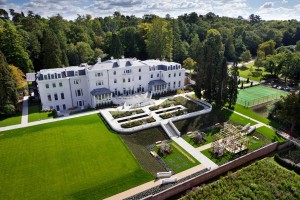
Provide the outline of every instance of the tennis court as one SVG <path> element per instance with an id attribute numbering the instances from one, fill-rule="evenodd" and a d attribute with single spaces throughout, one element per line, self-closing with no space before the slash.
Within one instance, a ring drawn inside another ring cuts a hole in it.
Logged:
<path id="1" fill-rule="evenodd" d="M 267 87 L 259 85 L 260 86 L 256 86 L 240 90 L 239 91 L 237 102 L 237 103 L 242 105 L 246 107 L 250 107 L 264 103 L 277 99 L 278 99 L 282 96 L 284 96 L 288 94 L 287 92 L 280 90 Z"/>

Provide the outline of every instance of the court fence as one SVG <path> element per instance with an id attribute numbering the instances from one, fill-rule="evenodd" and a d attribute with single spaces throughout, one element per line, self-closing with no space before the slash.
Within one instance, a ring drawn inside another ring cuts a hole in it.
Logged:
<path id="1" fill-rule="evenodd" d="M 237 100 L 237 103 L 243 106 L 248 108 L 251 107 L 265 103 L 275 100 L 280 99 L 282 95 L 283 97 L 284 95 L 285 94 L 281 94 L 277 93 L 278 94 L 273 94 L 264 96 L 259 98 L 253 99 L 248 99 L 239 97 Z"/>

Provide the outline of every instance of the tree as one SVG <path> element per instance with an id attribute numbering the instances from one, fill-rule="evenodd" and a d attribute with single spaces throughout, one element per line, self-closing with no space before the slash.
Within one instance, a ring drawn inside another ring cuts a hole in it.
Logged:
<path id="1" fill-rule="evenodd" d="M 191 58 L 190 57 L 186 58 L 183 62 L 183 67 L 186 69 L 190 70 L 190 74 L 191 74 L 191 70 L 195 70 L 195 69 L 197 62 L 196 62 Z"/>
<path id="2" fill-rule="evenodd" d="M 114 57 L 115 58 L 122 58 L 120 57 L 124 55 L 124 53 L 122 43 L 121 43 L 119 35 L 115 33 L 113 33 L 112 36 L 110 48 L 110 55 Z"/>
<path id="3" fill-rule="evenodd" d="M 120 36 L 121 42 L 124 48 L 124 56 L 127 57 L 137 57 L 138 55 L 139 49 L 138 45 L 138 41 L 139 37 L 137 31 L 135 27 L 125 27 L 127 28 L 122 28 L 120 31 Z"/>
<path id="4" fill-rule="evenodd" d="M 251 60 L 252 56 L 249 50 L 244 51 L 241 55 L 241 60 L 244 62 L 249 62 Z"/>
<path id="5" fill-rule="evenodd" d="M 77 53 L 78 51 L 79 62 L 82 63 L 88 63 L 93 61 L 94 56 L 94 52 L 91 48 L 89 44 L 84 42 L 78 42 L 76 45 Z"/>
<path id="6" fill-rule="evenodd" d="M 295 50 L 299 52 L 300 52 L 300 40 L 298 41 L 297 41 Z"/>
<path id="7" fill-rule="evenodd" d="M 0 92 L 0 114 L 9 115 L 10 115 L 14 114 L 15 110 L 15 106 L 17 103 L 17 94 L 16 85 L 12 74 L 6 61 L 5 57 L 0 50 Z"/>
<path id="8" fill-rule="evenodd" d="M 199 59 L 199 55 L 201 46 L 201 43 L 197 34 L 196 34 L 192 36 L 191 43 L 189 49 L 189 53 L 190 57 L 194 60 L 198 60 Z"/>
<path id="9" fill-rule="evenodd" d="M 263 43 L 259 45 L 258 50 L 259 51 L 260 51 L 264 52 L 264 56 L 273 55 L 275 54 L 275 48 L 276 42 L 275 44 L 274 40 L 270 40 L 268 41 Z"/>
<path id="10" fill-rule="evenodd" d="M 276 119 L 290 124 L 291 126 L 290 131 L 293 132 L 297 124 L 299 125 L 300 123 L 300 111 L 299 113 L 300 107 L 300 93 L 296 94 L 295 93 L 291 93 L 291 94 L 281 98 L 281 100 L 276 103 L 273 109 L 270 113 L 270 117 L 276 118 Z"/>
<path id="11" fill-rule="evenodd" d="M 239 73 L 237 65 L 234 65 L 231 70 L 231 72 L 228 78 L 228 94 L 227 98 L 229 108 L 236 103 L 238 94 L 238 87 L 240 80 L 238 79 Z"/>
<path id="12" fill-rule="evenodd" d="M 18 32 L 15 27 L 9 22 L 5 22 L 2 27 L 0 23 L 0 48 L 6 59 L 9 64 L 12 64 L 20 68 L 24 73 L 32 71 L 33 69 L 32 61 L 31 61 L 27 52 L 24 45 L 24 41 L 22 37 Z"/>
<path id="13" fill-rule="evenodd" d="M 255 24 L 260 22 L 261 21 L 261 17 L 258 15 L 251 14 L 249 17 L 250 24 L 254 25 Z"/>
<path id="14" fill-rule="evenodd" d="M 60 47 L 60 45 L 55 33 L 50 29 L 46 29 L 43 35 L 42 48 L 42 54 L 43 68 L 58 68 L 62 67 L 63 64 L 61 60 L 62 54 Z"/>
<path id="15" fill-rule="evenodd" d="M 167 58 L 170 60 L 172 59 L 173 43 L 172 45 L 173 36 L 172 29 L 167 21 L 164 20 L 159 18 L 154 18 L 148 32 L 147 33 L 147 41 L 146 39 L 147 50 L 149 57 L 154 59 L 158 58 L 163 59 Z"/>
<path id="16" fill-rule="evenodd" d="M 222 43 L 222 38 L 220 33 L 215 29 L 210 29 L 207 33 L 207 35 L 200 53 L 198 64 L 198 77 L 196 81 L 196 90 L 195 92 L 198 97 L 201 98 L 201 91 L 205 90 L 204 91 L 204 97 L 210 102 L 215 102 L 217 107 L 221 107 L 225 104 L 227 96 L 226 95 L 227 82 L 228 72 L 227 65 L 226 61 L 224 57 L 224 46 Z"/>
<path id="17" fill-rule="evenodd" d="M 23 89 L 27 84 L 25 77 L 25 74 L 17 67 L 13 65 L 9 65 L 9 68 L 13 76 L 16 86 L 17 89 Z"/>

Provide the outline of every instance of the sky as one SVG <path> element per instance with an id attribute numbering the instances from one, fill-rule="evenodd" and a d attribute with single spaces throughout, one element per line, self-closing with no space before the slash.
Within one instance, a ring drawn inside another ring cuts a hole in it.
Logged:
<path id="1" fill-rule="evenodd" d="M 212 12 L 220 16 L 225 16 L 237 18 L 239 15 L 246 19 L 247 19 L 250 14 L 260 15 L 263 20 L 282 20 L 295 19 L 300 20 L 300 0 L 0 0 L 0 8 L 4 9 L 8 11 L 12 8 L 17 12 L 23 11 L 26 14 L 29 10 L 46 18 L 59 14 L 65 18 L 71 20 L 76 19 L 78 14 L 83 15 L 89 14 L 93 17 L 98 17 L 111 16 L 116 11 L 118 11 L 125 15 L 134 15 L 141 18 L 144 14 L 155 14 L 162 17 L 168 14 L 175 18 L 180 15 L 187 13 L 195 12 L 199 14 L 204 15 L 209 12 Z"/>

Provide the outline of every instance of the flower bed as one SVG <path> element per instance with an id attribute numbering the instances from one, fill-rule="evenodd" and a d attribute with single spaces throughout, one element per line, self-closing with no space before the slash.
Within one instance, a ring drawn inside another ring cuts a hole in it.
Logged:
<path id="1" fill-rule="evenodd" d="M 114 119 L 120 118 L 133 115 L 134 114 L 140 114 L 145 112 L 141 109 L 136 109 L 138 110 L 126 111 L 110 111 L 110 113 Z"/>
<path id="2" fill-rule="evenodd" d="M 182 110 L 177 110 L 177 111 L 169 113 L 167 113 L 159 115 L 162 119 L 166 119 L 170 118 L 174 116 L 179 116 L 184 114 L 184 111 Z"/>
<path id="3" fill-rule="evenodd" d="M 150 118 L 146 118 L 141 120 L 137 120 L 135 121 L 122 124 L 121 125 L 122 128 L 130 128 L 142 125 L 142 124 L 155 122 L 156 120 L 152 117 L 148 117 Z"/>

